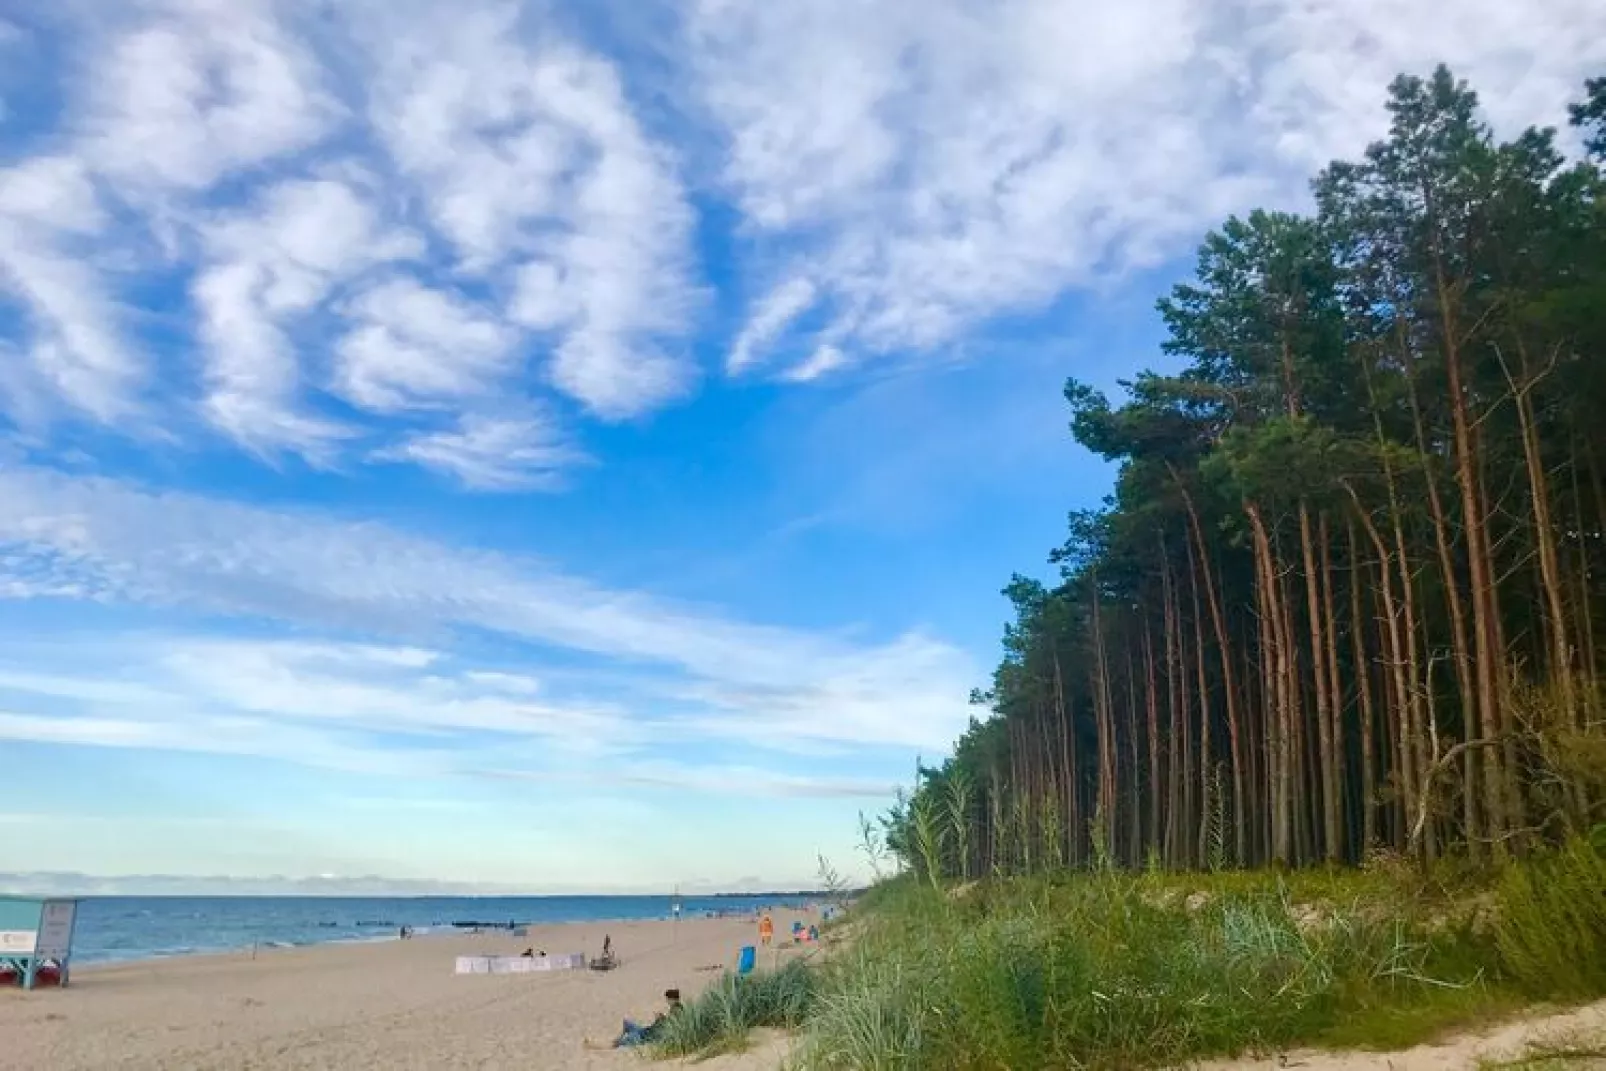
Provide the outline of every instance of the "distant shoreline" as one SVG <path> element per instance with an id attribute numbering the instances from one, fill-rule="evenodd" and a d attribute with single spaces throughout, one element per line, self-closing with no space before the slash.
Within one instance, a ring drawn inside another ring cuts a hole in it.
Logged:
<path id="1" fill-rule="evenodd" d="M 366 898 L 340 897 L 175 897 L 107 896 L 81 898 L 73 946 L 74 966 L 167 961 L 195 956 L 242 954 L 259 951 L 395 941 L 405 926 L 413 937 L 480 934 L 518 940 L 515 930 L 588 923 L 614 926 L 638 922 L 673 922 L 675 899 L 666 895 L 647 896 L 456 898 L 430 897 Z M 762 908 L 783 909 L 821 900 L 811 894 L 777 894 L 682 897 L 680 920 L 743 919 Z"/>

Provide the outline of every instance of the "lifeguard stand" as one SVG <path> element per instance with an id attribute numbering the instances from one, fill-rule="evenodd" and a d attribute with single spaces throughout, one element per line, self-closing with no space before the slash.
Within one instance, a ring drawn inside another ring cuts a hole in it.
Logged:
<path id="1" fill-rule="evenodd" d="M 70 899 L 42 899 L 0 896 L 0 968 L 16 975 L 25 989 L 33 989 L 41 968 L 52 966 L 59 974 L 59 985 L 68 985 L 71 946 L 76 916 L 77 901 Z"/>

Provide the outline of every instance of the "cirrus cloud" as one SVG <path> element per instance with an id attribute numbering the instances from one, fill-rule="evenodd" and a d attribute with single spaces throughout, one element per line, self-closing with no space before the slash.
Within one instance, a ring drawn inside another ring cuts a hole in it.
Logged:
<path id="1" fill-rule="evenodd" d="M 1392 75 L 1446 61 L 1480 88 L 1499 128 L 1559 121 L 1582 80 L 1606 63 L 1606 11 L 1588 0 L 1469 1 L 1447 16 L 1426 0 L 1140 0 L 1123 6 L 1040 0 L 782 4 L 726 0 L 627 9 L 668 33 L 660 63 L 562 5 L 475 0 L 448 9 L 419 0 L 314 5 L 300 0 L 134 0 L 109 15 L 91 4 L 7 35 L 59 48 L 62 110 L 50 131 L 0 145 L 0 285 L 25 315 L 0 322 L 1 390 L 11 420 L 36 427 L 65 419 L 170 433 L 191 413 L 265 460 L 293 452 L 323 466 L 410 459 L 483 489 L 550 488 L 551 452 L 522 450 L 532 469 L 484 479 L 485 466 L 442 460 L 472 453 L 469 428 L 506 424 L 509 394 L 559 420 L 638 418 L 694 390 L 700 349 L 720 351 L 732 376 L 770 367 L 780 382 L 816 382 L 882 355 L 909 358 L 962 345 L 1002 317 L 1037 314 L 1073 290 L 1102 286 L 1185 253 L 1201 229 L 1253 204 L 1300 204 L 1306 177 L 1334 155 L 1355 153 L 1383 127 L 1382 88 Z M 701 315 L 714 291 L 748 303 L 744 321 L 722 339 Z"/>
<path id="2" fill-rule="evenodd" d="M 501 412 L 513 397 L 544 413 L 543 427 L 565 419 L 564 398 L 603 420 L 638 416 L 685 392 L 696 374 L 685 337 L 700 293 L 690 252 L 691 212 L 673 161 L 636 118 L 614 62 L 513 3 L 483 2 L 450 13 L 426 3 L 339 5 L 323 18 L 297 0 L 137 0 L 109 16 L 72 7 L 27 31 L 76 61 L 60 69 L 63 110 L 42 151 L 13 159 L 0 128 L 0 301 L 15 300 L 26 316 L 0 320 L 0 413 L 35 429 L 84 418 L 122 431 L 181 436 L 193 416 L 266 461 L 288 452 L 329 469 L 366 459 L 411 460 L 482 490 L 552 488 L 552 468 L 585 455 L 537 443 L 528 421 L 492 476 L 489 460 L 467 461 L 493 428 L 505 439 L 518 427 Z"/>
<path id="3" fill-rule="evenodd" d="M 1102 284 L 1177 256 L 1228 213 L 1263 204 L 1302 204 L 1307 177 L 1337 155 L 1357 153 L 1385 129 L 1384 87 L 1398 72 L 1423 73 L 1441 60 L 1483 92 L 1489 115 L 1503 131 L 1564 121 L 1565 105 L 1606 61 L 1606 9 L 1585 0 L 1549 0 L 1515 7 L 1497 0 L 1470 0 L 1449 11 L 1426 0 L 1138 0 L 1123 5 L 1037 0 L 776 4 L 760 0 L 699 0 L 688 17 L 692 85 L 725 140 L 718 183 L 742 213 L 750 270 L 775 282 L 752 306 L 727 363 L 734 373 L 757 363 L 766 348 L 805 358 L 782 377 L 807 381 L 867 357 L 940 349 L 1003 315 L 1039 312 L 1067 291 Z M 789 335 L 782 329 L 808 304 L 820 323 Z"/>
<path id="4" fill-rule="evenodd" d="M 964 698 L 976 673 L 967 655 L 915 630 L 881 643 L 851 642 L 842 636 L 746 621 L 710 608 L 665 601 L 644 592 L 606 588 L 535 561 L 451 546 L 379 526 L 310 513 L 280 512 L 200 496 L 155 492 L 103 479 L 70 478 L 42 470 L 0 469 L 0 494 L 9 504 L 0 521 L 0 590 L 16 598 L 43 597 L 138 605 L 367 635 L 442 640 L 464 630 L 484 631 L 544 650 L 606 660 L 605 679 L 628 690 L 637 712 L 706 736 L 783 748 L 859 745 L 933 749 L 952 739 L 970 715 Z"/>

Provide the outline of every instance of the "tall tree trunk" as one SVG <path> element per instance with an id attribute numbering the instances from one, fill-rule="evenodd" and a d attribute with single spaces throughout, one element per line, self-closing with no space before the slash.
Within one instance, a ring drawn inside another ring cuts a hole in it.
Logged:
<path id="1" fill-rule="evenodd" d="M 1162 787 L 1160 768 L 1160 749 L 1157 684 L 1151 630 L 1146 626 L 1144 634 L 1144 655 L 1146 678 L 1146 708 L 1148 732 L 1149 798 L 1148 821 L 1148 842 L 1150 851 L 1159 852 L 1161 843 L 1160 806 Z"/>
<path id="2" fill-rule="evenodd" d="M 1203 620 L 1198 579 L 1201 563 L 1196 559 L 1191 543 L 1186 543 L 1189 564 L 1195 657 L 1198 690 L 1199 726 L 1199 757 L 1200 801 L 1195 862 L 1202 867 L 1208 866 L 1209 828 L 1213 806 L 1212 799 L 1210 712 L 1208 680 L 1204 647 Z"/>
<path id="3" fill-rule="evenodd" d="M 1197 509 L 1191 494 L 1173 466 L 1167 465 L 1181 494 L 1189 523 L 1189 529 L 1201 564 L 1206 599 L 1218 648 L 1226 710 L 1232 763 L 1233 793 L 1234 858 L 1242 866 L 1247 860 L 1246 839 L 1249 827 L 1246 800 L 1246 777 L 1243 730 L 1240 722 L 1239 697 L 1227 627 Z"/>
<path id="4" fill-rule="evenodd" d="M 1552 678 L 1560 694 L 1566 724 L 1576 729 L 1579 724 L 1573 674 L 1574 654 L 1569 636 L 1569 623 L 1566 611 L 1561 567 L 1556 544 L 1547 477 L 1543 463 L 1537 424 L 1533 408 L 1532 393 L 1542 378 L 1531 373 L 1526 348 L 1519 336 L 1518 347 L 1522 368 L 1521 383 L 1507 374 L 1513 390 L 1530 496 L 1533 534 L 1542 587 L 1545 597 Z"/>
<path id="5" fill-rule="evenodd" d="M 1435 474 L 1430 463 L 1427 438 L 1413 383 L 1411 390 L 1411 405 L 1422 474 L 1432 519 L 1435 545 L 1451 628 L 1453 663 L 1461 705 L 1463 734 L 1466 739 L 1478 739 L 1484 732 L 1482 711 L 1468 635 L 1467 617 L 1461 594 L 1461 580 L 1451 548 L 1450 528 Z M 1481 819 L 1488 801 L 1487 795 L 1479 790 L 1484 784 L 1482 758 L 1475 749 L 1468 747 L 1463 756 L 1463 822 L 1469 854 L 1475 860 L 1482 857 Z M 1396 546 L 1404 549 L 1403 531 L 1396 520 Z M 1496 812 L 1489 812 L 1489 822 L 1494 822 Z"/>
<path id="6" fill-rule="evenodd" d="M 1108 665 L 1097 575 L 1091 577 L 1092 595 L 1092 629 L 1095 646 L 1096 674 L 1096 715 L 1099 750 L 1099 785 L 1097 815 L 1104 852 L 1111 856 L 1116 852 L 1115 815 L 1117 782 L 1115 767 L 1115 748 Z"/>
<path id="7" fill-rule="evenodd" d="M 1586 517 L 1577 459 L 1584 451 L 1576 442 L 1573 449 L 1574 461 L 1570 467 L 1573 505 L 1572 529 L 1577 533 L 1578 550 L 1575 577 L 1578 590 L 1574 603 L 1577 616 L 1577 632 L 1579 636 L 1584 678 L 1594 684 L 1598 684 L 1600 679 L 1597 664 L 1597 651 L 1590 590 L 1589 521 Z"/>
<path id="8" fill-rule="evenodd" d="M 1077 864 L 1077 829 L 1078 817 L 1075 792 L 1076 775 L 1074 757 L 1074 730 L 1069 703 L 1065 692 L 1062 666 L 1058 646 L 1054 644 L 1052 651 L 1056 703 L 1059 711 L 1060 745 L 1063 776 L 1060 785 L 1062 810 L 1065 815 L 1064 856 L 1070 866 Z"/>
<path id="9" fill-rule="evenodd" d="M 1379 560 L 1379 592 L 1384 604 L 1384 619 L 1393 680 L 1398 724 L 1395 753 L 1401 809 L 1404 827 L 1414 827 L 1417 788 L 1414 765 L 1411 759 L 1415 749 L 1410 737 L 1409 712 L 1412 692 L 1406 680 L 1406 657 L 1395 600 L 1389 550 L 1367 511 L 1352 487 L 1346 484 L 1346 488 L 1354 500 L 1357 516 L 1370 539 Z"/>
<path id="10" fill-rule="evenodd" d="M 1181 765 L 1177 760 L 1177 748 L 1183 707 L 1179 695 L 1179 674 L 1177 606 L 1169 556 L 1165 555 L 1162 536 L 1162 591 L 1164 607 L 1166 681 L 1167 685 L 1166 810 L 1164 829 L 1163 857 L 1168 865 L 1177 866 L 1179 817 L 1181 809 Z"/>
<path id="11" fill-rule="evenodd" d="M 1332 747 L 1329 759 L 1334 790 L 1332 824 L 1337 846 L 1330 849 L 1329 859 L 1336 860 L 1342 857 L 1345 847 L 1345 831 L 1351 827 L 1344 817 L 1347 812 L 1344 803 L 1346 741 L 1343 729 L 1343 687 L 1340 678 L 1332 562 L 1328 517 L 1325 510 L 1320 517 L 1319 534 L 1322 586 L 1323 634 L 1326 646 L 1324 664 L 1327 671 L 1328 711 L 1331 724 L 1330 735 Z"/>
<path id="12" fill-rule="evenodd" d="M 1301 649 L 1294 622 L 1295 600 L 1283 578 L 1293 569 L 1284 567 L 1280 540 L 1273 535 L 1270 545 L 1279 632 L 1279 648 L 1283 661 L 1285 698 L 1284 713 L 1288 743 L 1291 802 L 1294 819 L 1294 861 L 1298 866 L 1308 863 L 1315 855 L 1315 831 L 1319 825 L 1319 796 L 1310 790 L 1316 782 L 1316 762 L 1310 749 L 1315 744 L 1306 731 Z"/>
<path id="13" fill-rule="evenodd" d="M 1449 391 L 1453 447 L 1463 515 L 1462 520 L 1470 577 L 1472 612 L 1473 667 L 1484 731 L 1503 736 L 1509 731 L 1500 693 L 1505 654 L 1498 638 L 1494 591 L 1493 561 L 1479 484 L 1479 461 L 1473 439 L 1474 430 L 1469 411 L 1468 388 L 1463 379 L 1460 328 L 1435 231 L 1432 253 L 1435 294 L 1439 314 L 1442 350 Z M 1510 827 L 1512 794 L 1507 756 L 1491 749 L 1486 771 L 1486 807 L 1489 829 L 1498 856 L 1505 853 L 1504 832 Z"/>
<path id="14" fill-rule="evenodd" d="M 1177 820 L 1178 840 L 1177 866 L 1190 867 L 1195 857 L 1198 814 L 1196 807 L 1193 731 L 1194 722 L 1193 687 L 1188 659 L 1189 651 L 1187 632 L 1184 628 L 1179 592 L 1178 624 L 1180 741 L 1179 778 L 1181 785 L 1181 809 Z"/>
<path id="15" fill-rule="evenodd" d="M 1301 500 L 1298 511 L 1300 532 L 1301 555 L 1303 560 L 1308 631 L 1312 660 L 1319 757 L 1323 857 L 1330 863 L 1338 862 L 1340 845 L 1337 767 L 1327 667 L 1327 642 L 1323 634 L 1320 584 L 1310 514 L 1306 502 Z"/>
<path id="16" fill-rule="evenodd" d="M 1268 741 L 1268 760 L 1272 816 L 1271 821 L 1272 856 L 1279 864 L 1288 865 L 1293 861 L 1292 769 L 1288 728 L 1287 661 L 1280 635 L 1282 615 L 1274 561 L 1269 538 L 1258 508 L 1246 501 L 1243 508 L 1251 526 L 1257 575 L 1257 592 L 1260 615 L 1262 651 L 1270 653 L 1264 660 L 1267 680 L 1265 713 Z"/>
<path id="17" fill-rule="evenodd" d="M 1138 729 L 1139 723 L 1135 669 L 1133 652 L 1128 645 L 1126 662 L 1127 674 L 1127 717 L 1123 719 L 1128 727 L 1127 733 L 1129 768 L 1130 804 L 1128 808 L 1128 863 L 1134 867 L 1140 865 L 1142 860 L 1142 816 L 1141 812 L 1142 788 L 1141 766 L 1139 756 Z"/>
<path id="18" fill-rule="evenodd" d="M 1374 719 L 1374 710 L 1370 682 L 1371 678 L 1361 610 L 1361 563 L 1354 520 L 1346 524 L 1352 575 L 1350 587 L 1351 633 L 1353 667 L 1360 710 L 1361 736 L 1361 758 L 1362 842 L 1360 855 L 1362 859 L 1377 845 Z"/>

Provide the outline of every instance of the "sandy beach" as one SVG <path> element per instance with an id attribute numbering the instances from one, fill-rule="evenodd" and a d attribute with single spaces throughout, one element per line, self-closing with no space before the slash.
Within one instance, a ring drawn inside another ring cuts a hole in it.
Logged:
<path id="1" fill-rule="evenodd" d="M 663 1007 L 663 990 L 677 986 L 688 1000 L 735 963 L 739 946 L 755 943 L 756 926 L 744 919 L 691 919 L 678 922 L 623 922 L 532 927 L 527 938 L 494 932 L 424 936 L 408 941 L 309 947 L 76 968 L 67 990 L 0 990 L 0 1067 L 65 1071 L 96 1068 L 314 1069 L 615 1068 L 640 1066 L 636 1053 L 590 1049 L 585 1042 L 612 1040 L 623 1018 L 648 1019 Z M 598 952 L 606 932 L 623 964 L 617 970 L 459 976 L 452 973 L 457 955 L 516 955 L 529 946 L 549 952 Z M 719 1071 L 773 1071 L 786 1051 L 784 1038 L 758 1037 L 750 1050 L 699 1064 Z M 804 951 L 760 952 L 760 969 Z M 776 912 L 776 934 L 788 933 L 795 915 Z"/>
<path id="2" fill-rule="evenodd" d="M 689 999 L 734 964 L 738 948 L 756 939 L 752 921 L 695 919 L 681 922 L 588 923 L 532 927 L 527 938 L 500 932 L 424 936 L 414 940 L 267 950 L 251 954 L 187 957 L 76 969 L 68 990 L 0 990 L 0 1069 L 281 1069 L 623 1069 L 676 1064 L 643 1064 L 637 1052 L 587 1047 L 614 1038 L 623 1018 L 647 1019 L 663 1007 L 662 991 L 675 986 Z M 1207 1068 L 1324 1068 L 1333 1071 L 1454 1071 L 1478 1067 L 1480 1059 L 1512 1059 L 1532 1044 L 1580 1036 L 1597 1039 L 1606 1028 L 1606 1001 L 1561 1013 L 1533 1013 L 1402 1052 L 1382 1053 L 1297 1051 L 1270 1058 L 1214 1061 Z M 457 955 L 515 955 L 526 949 L 595 954 L 608 933 L 623 963 L 613 972 L 574 971 L 505 975 L 455 975 Z M 709 1071 L 776 1071 L 788 1050 L 788 1038 L 760 1032 L 747 1051 L 697 1062 Z M 761 970 L 810 950 L 785 947 L 760 954 Z M 795 914 L 775 913 L 777 934 L 788 933 Z"/>

